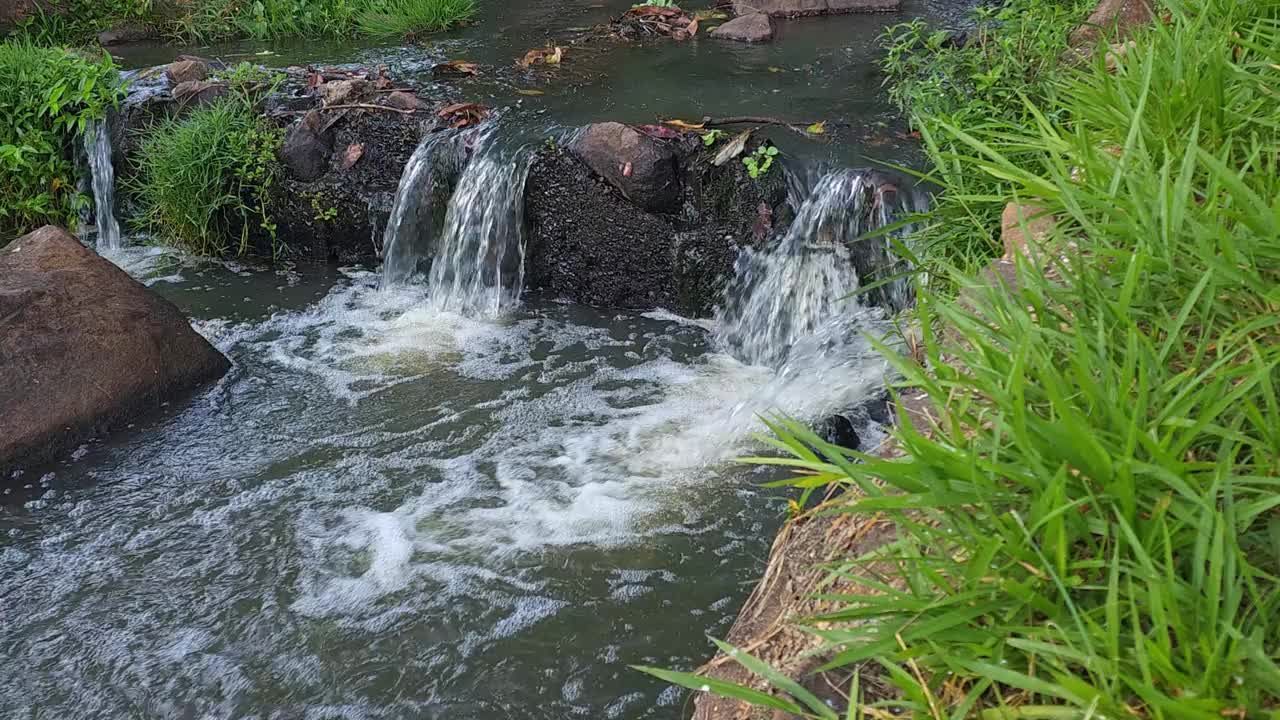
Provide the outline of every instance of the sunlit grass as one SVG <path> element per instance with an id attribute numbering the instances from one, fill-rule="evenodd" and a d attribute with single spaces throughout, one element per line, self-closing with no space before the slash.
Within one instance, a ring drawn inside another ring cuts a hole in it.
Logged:
<path id="1" fill-rule="evenodd" d="M 986 288 L 964 266 L 948 268 L 955 287 L 970 287 L 967 303 L 956 302 L 947 284 L 922 289 L 917 316 L 924 333 L 925 365 L 894 355 L 906 388 L 927 393 L 942 418 L 934 428 L 898 428 L 899 460 L 866 457 L 831 445 L 785 419 L 775 426 L 806 487 L 826 479 L 850 488 L 842 512 L 887 515 L 898 529 L 896 542 L 841 567 L 862 586 L 834 598 L 837 608 L 810 629 L 825 641 L 827 668 L 874 668 L 898 693 L 875 707 L 892 715 L 944 718 L 1263 718 L 1280 706 L 1280 204 L 1280 3 L 1212 0 L 1194 5 L 1170 1 L 1171 21 L 1144 32 L 1113 74 L 1101 58 L 1056 80 L 1052 92 L 1026 98 L 1024 119 L 936 123 L 926 134 L 936 161 L 984 187 L 946 183 L 956 209 L 1022 199 L 1047 208 L 1059 219 L 1047 243 L 1049 272 L 1022 258 L 1017 291 Z M 742 663 L 766 679 L 793 714 L 835 719 L 837 711 L 815 704 L 747 657 Z M 961 232 L 983 237 L 999 230 L 976 216 Z M 857 571 L 870 562 L 897 569 L 875 580 Z M 697 689 L 705 679 L 668 673 L 665 678 Z M 759 703 L 739 687 L 711 689 Z M 946 343 L 932 330 L 948 327 Z"/>

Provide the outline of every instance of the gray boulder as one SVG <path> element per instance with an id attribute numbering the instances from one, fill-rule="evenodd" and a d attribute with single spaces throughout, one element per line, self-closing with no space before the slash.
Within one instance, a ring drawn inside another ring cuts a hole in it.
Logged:
<path id="1" fill-rule="evenodd" d="M 753 13 L 765 13 L 774 17 L 789 17 L 866 12 L 876 12 L 895 11 L 901 8 L 901 0 L 733 0 L 734 12 L 739 15 L 747 15 Z"/>
<path id="2" fill-rule="evenodd" d="M 161 404 L 223 375 L 229 367 L 227 359 L 191 328 L 179 310 L 88 249 L 63 229 L 47 226 L 14 241 L 0 254 L 0 484 L 8 478 L 12 469 L 51 460 L 83 440 L 159 408 Z"/>
<path id="3" fill-rule="evenodd" d="M 771 16 L 765 13 L 757 12 L 739 16 L 715 29 L 709 34 L 713 38 L 752 43 L 772 40 L 774 36 L 774 25 Z"/>
<path id="4" fill-rule="evenodd" d="M 328 171 L 334 149 L 332 133 L 323 128 L 319 113 L 314 111 L 308 113 L 295 125 L 289 131 L 279 153 L 279 157 L 295 178 L 304 181 L 310 181 L 318 179 Z"/>
<path id="5" fill-rule="evenodd" d="M 589 125 L 570 150 L 594 172 L 622 193 L 624 197 L 643 209 L 655 212 L 671 212 L 677 209 L 680 192 L 675 153 L 659 141 L 651 138 L 624 124 L 612 122 Z"/>

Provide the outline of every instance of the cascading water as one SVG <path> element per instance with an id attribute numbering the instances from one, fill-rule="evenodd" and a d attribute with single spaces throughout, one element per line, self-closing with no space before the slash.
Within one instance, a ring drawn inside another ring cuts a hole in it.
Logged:
<path id="1" fill-rule="evenodd" d="M 723 305 L 717 313 L 716 333 L 719 344 L 745 363 L 777 367 L 801 351 L 820 352 L 847 343 L 851 334 L 863 331 L 864 321 L 880 314 L 880 310 L 849 296 L 860 288 L 862 277 L 874 269 L 883 272 L 897 266 L 886 238 L 853 241 L 873 230 L 889 225 L 907 208 L 896 188 L 882 177 L 866 171 L 843 170 L 826 173 L 808 193 L 784 239 L 768 249 L 745 251 L 739 259 L 735 278 L 730 282 Z M 910 286 L 899 278 L 878 288 L 877 301 L 891 309 L 902 309 L 909 301 Z"/>
<path id="2" fill-rule="evenodd" d="M 384 288 L 403 284 L 420 274 L 420 264 L 431 257 L 428 279 L 429 304 L 434 310 L 465 315 L 494 315 L 519 302 L 524 272 L 523 193 L 529 167 L 528 153 L 508 150 L 492 141 L 492 125 L 486 129 L 434 135 L 425 140 L 415 152 L 402 177 L 385 236 Z M 436 208 L 446 207 L 441 230 L 436 234 Z M 457 178 L 446 205 L 442 198 L 453 176 Z"/>
<path id="3" fill-rule="evenodd" d="M 524 153 L 484 152 L 467 165 L 450 202 L 445 221 L 445 228 L 433 262 L 429 283 L 430 302 L 437 310 L 469 314 L 493 315 L 519 302 L 524 274 L 523 196 L 530 161 Z"/>
<path id="4" fill-rule="evenodd" d="M 428 135 L 415 150 L 402 173 L 384 235 L 383 286 L 390 287 L 404 284 L 421 273 L 419 263 L 429 258 L 435 226 L 434 211 L 448 201 L 448 179 L 456 175 L 461 165 L 465 163 L 467 150 L 479 137 L 476 131 L 466 132 L 445 131 Z"/>
<path id="5" fill-rule="evenodd" d="M 108 126 L 105 120 L 101 120 L 88 127 L 84 135 L 85 150 L 91 175 L 92 189 L 94 197 L 94 214 L 97 232 L 97 246 L 100 251 L 110 251 L 119 250 L 121 246 L 121 237 L 120 228 L 114 214 L 114 172 L 112 160 L 112 148 Z"/>

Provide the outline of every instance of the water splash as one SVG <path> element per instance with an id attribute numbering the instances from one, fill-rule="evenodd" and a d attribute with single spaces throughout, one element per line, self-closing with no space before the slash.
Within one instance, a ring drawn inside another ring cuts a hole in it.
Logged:
<path id="1" fill-rule="evenodd" d="M 860 288 L 862 280 L 873 273 L 890 273 L 901 267 L 886 238 L 857 240 L 867 233 L 892 223 L 905 209 L 896 187 L 884 177 L 868 171 L 843 170 L 827 173 L 808 192 L 789 231 L 781 241 L 768 249 L 744 251 L 717 315 L 717 341 L 745 363 L 778 367 L 804 353 L 822 353 L 847 344 L 884 313 L 876 305 L 898 310 L 910 303 L 910 285 L 903 278 L 889 282 L 862 298 L 848 297 Z M 793 187 L 793 196 L 806 191 Z"/>
<path id="2" fill-rule="evenodd" d="M 114 172 L 112 160 L 112 148 L 108 126 L 105 120 L 100 120 L 87 128 L 84 137 L 85 150 L 91 175 L 92 189 L 94 197 L 94 214 L 97 232 L 97 246 L 100 251 L 115 251 L 121 248 L 121 234 L 119 224 L 114 214 Z"/>

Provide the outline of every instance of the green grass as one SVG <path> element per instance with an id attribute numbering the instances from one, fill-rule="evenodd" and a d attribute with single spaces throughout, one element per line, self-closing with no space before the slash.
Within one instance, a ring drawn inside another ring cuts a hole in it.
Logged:
<path id="1" fill-rule="evenodd" d="M 122 92 L 117 71 L 108 56 L 97 61 L 56 48 L 41 48 L 23 40 L 0 43 L 0 245 L 44 224 L 52 223 L 75 229 L 79 212 L 89 201 L 77 191 L 77 174 L 72 160 L 77 142 L 89 124 L 102 119 L 119 100 Z"/>
<path id="2" fill-rule="evenodd" d="M 926 393 L 943 414 L 933 433 L 897 430 L 904 457 L 888 461 L 835 447 L 786 419 L 774 424 L 788 463 L 804 473 L 798 487 L 835 482 L 852 490 L 837 512 L 888 516 L 899 530 L 896 542 L 865 557 L 849 558 L 835 572 L 861 580 L 862 589 L 832 598 L 838 608 L 807 627 L 824 641 L 828 668 L 879 673 L 897 692 L 872 709 L 889 715 L 939 718 L 1275 718 L 1280 711 L 1280 249 L 1280 1 L 1165 0 L 1173 19 L 1145 32 L 1114 74 L 1102 65 L 1050 70 L 1034 98 L 1005 115 L 925 118 L 922 126 L 955 214 L 968 217 L 955 231 L 958 242 L 981 243 L 999 229 L 979 208 L 1029 198 L 1057 215 L 1052 273 L 1020 263 L 1021 290 L 1001 293 L 975 285 L 967 263 L 949 266 L 951 282 L 921 288 L 918 312 L 927 366 L 893 355 L 908 388 Z M 767 700 L 723 685 L 710 689 L 809 717 L 836 718 L 836 712 L 741 652 L 736 658 L 775 689 Z M 867 563 L 883 563 L 896 570 L 874 579 L 858 573 Z M 704 679 L 663 672 L 661 677 L 697 689 Z M 956 302 L 955 286 L 972 286 L 970 303 Z M 946 347 L 932 329 L 944 326 L 953 332 Z"/>
<path id="3" fill-rule="evenodd" d="M 178 119 L 168 119 L 145 132 L 137 153 L 137 174 L 127 188 L 143 210 L 134 223 L 137 229 L 151 234 L 155 239 L 199 255 L 220 256 L 233 252 L 244 254 L 255 226 L 274 239 L 274 227 L 266 207 L 279 164 L 274 155 L 282 143 L 283 132 L 262 119 L 242 97 L 233 95 Z M 227 245 L 228 229 L 234 227 L 240 228 L 240 244 L 235 247 Z"/>
<path id="4" fill-rule="evenodd" d="M 470 19 L 476 11 L 475 0 L 389 0 L 384 6 L 368 10 L 359 16 L 357 24 L 363 34 L 375 37 L 408 37 L 446 30 Z"/>
<path id="5" fill-rule="evenodd" d="M 212 42 L 236 38 L 271 39 L 291 37 L 323 37 L 342 38 L 357 34 L 382 37 L 410 37 L 448 29 L 469 20 L 476 12 L 475 0 L 59 0 L 66 12 L 37 13 L 19 30 L 29 38 L 43 44 L 90 44 L 98 33 L 123 23 L 150 27 L 159 34 L 183 42 Z"/>

